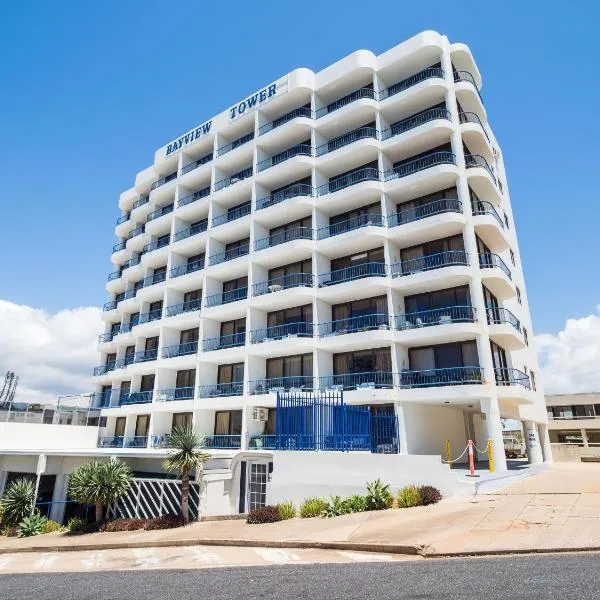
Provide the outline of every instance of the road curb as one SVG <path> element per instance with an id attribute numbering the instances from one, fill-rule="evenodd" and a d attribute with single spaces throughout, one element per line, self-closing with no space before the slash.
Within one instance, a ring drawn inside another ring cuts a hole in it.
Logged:
<path id="1" fill-rule="evenodd" d="M 429 551 L 425 547 L 420 554 L 423 558 L 433 559 L 454 558 L 483 557 L 514 555 L 556 554 L 594 552 L 600 552 L 600 546 L 583 547 L 563 548 L 559 547 L 547 548 L 511 549 L 481 550 L 475 551 L 441 552 Z"/>

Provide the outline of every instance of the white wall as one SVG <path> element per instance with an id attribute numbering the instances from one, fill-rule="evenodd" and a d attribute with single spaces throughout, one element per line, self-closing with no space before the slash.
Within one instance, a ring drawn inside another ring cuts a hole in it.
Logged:
<path id="1" fill-rule="evenodd" d="M 97 448 L 98 429 L 94 427 L 67 425 L 12 423 L 0 423 L 0 450 L 48 450 Z"/>

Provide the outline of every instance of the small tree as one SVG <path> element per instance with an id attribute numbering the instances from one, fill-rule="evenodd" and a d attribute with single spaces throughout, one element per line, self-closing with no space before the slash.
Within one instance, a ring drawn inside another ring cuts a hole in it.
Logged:
<path id="1" fill-rule="evenodd" d="M 68 491 L 69 496 L 76 501 L 85 504 L 95 504 L 95 522 L 102 522 L 104 506 L 116 501 L 125 495 L 131 486 L 131 472 L 128 465 L 113 456 L 108 460 L 101 461 L 93 460 L 75 469 L 69 478 Z"/>
<path id="2" fill-rule="evenodd" d="M 13 481 L 8 487 L 0 500 L 3 511 L 2 521 L 4 525 L 14 526 L 18 525 L 24 518 L 30 515 L 35 499 L 35 486 L 33 480 L 26 478 L 20 478 Z"/>
<path id="3" fill-rule="evenodd" d="M 167 471 L 177 473 L 181 478 L 181 514 L 185 524 L 189 523 L 189 475 L 191 470 L 197 469 L 197 482 L 201 481 L 203 466 L 210 458 L 209 454 L 202 449 L 205 444 L 204 438 L 189 425 L 174 428 L 168 442 L 168 455 L 164 462 L 164 466 Z"/>

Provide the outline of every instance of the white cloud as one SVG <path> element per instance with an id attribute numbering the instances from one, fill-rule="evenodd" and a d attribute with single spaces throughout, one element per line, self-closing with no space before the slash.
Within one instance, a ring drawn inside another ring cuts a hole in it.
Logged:
<path id="1" fill-rule="evenodd" d="M 538 352 L 542 373 L 544 387 L 547 394 L 585 392 L 600 391 L 600 305 L 597 305 L 596 313 L 585 317 L 568 319 L 563 329 L 556 334 L 539 334 L 536 338 Z"/>
<path id="2" fill-rule="evenodd" d="M 103 329 L 100 308 L 87 307 L 64 310 L 51 315 L 44 311 L 0 300 L 0 386 L 7 370 L 13 370 L 20 378 L 15 400 L 42 402 L 55 400 L 58 395 L 91 392 L 93 367 L 99 359 L 96 347 L 98 335 Z"/>

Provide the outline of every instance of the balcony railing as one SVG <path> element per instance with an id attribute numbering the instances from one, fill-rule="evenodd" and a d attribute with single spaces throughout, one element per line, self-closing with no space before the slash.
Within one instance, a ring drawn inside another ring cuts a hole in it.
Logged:
<path id="1" fill-rule="evenodd" d="M 250 132 L 240 138 L 217 149 L 217 158 L 253 140 L 254 138 L 254 132 Z"/>
<path id="2" fill-rule="evenodd" d="M 249 382 L 249 389 L 251 394 L 258 394 L 275 393 L 281 391 L 299 390 L 308 391 L 314 389 L 314 376 L 289 376 L 287 377 L 266 378 Z"/>
<path id="3" fill-rule="evenodd" d="M 122 269 L 115 271 L 110 273 L 107 278 L 107 281 L 112 281 L 116 280 L 120 278 L 122 273 Z"/>
<path id="4" fill-rule="evenodd" d="M 151 403 L 153 398 L 153 391 L 138 391 L 136 392 L 122 393 L 119 403 L 120 405 L 141 404 L 147 403 Z"/>
<path id="5" fill-rule="evenodd" d="M 361 215 L 317 229 L 316 236 L 318 240 L 342 234 L 354 230 L 365 227 L 369 227 L 373 226 L 378 227 L 382 227 L 384 224 L 382 215 L 378 214 L 361 214 Z"/>
<path id="6" fill-rule="evenodd" d="M 274 156 L 261 161 L 257 163 L 257 173 L 265 170 L 271 167 L 284 162 L 296 156 L 313 156 L 313 149 L 311 145 L 305 144 L 299 144 L 289 149 Z"/>
<path id="7" fill-rule="evenodd" d="M 216 435 L 208 435 L 204 437 L 205 448 L 212 449 L 237 449 L 241 448 L 241 435 L 222 435 L 218 434 Z"/>
<path id="8" fill-rule="evenodd" d="M 98 343 L 104 343 L 112 341 L 112 340 L 116 334 L 116 332 L 111 331 L 103 334 L 100 334 L 98 339 Z"/>
<path id="9" fill-rule="evenodd" d="M 112 249 L 113 253 L 117 252 L 126 248 L 126 240 L 122 240 L 114 244 Z"/>
<path id="10" fill-rule="evenodd" d="M 459 250 L 449 250 L 443 252 L 419 257 L 393 264 L 390 269 L 393 277 L 407 276 L 416 273 L 436 269 L 448 266 L 463 266 L 468 265 L 468 255 L 465 251 Z"/>
<path id="11" fill-rule="evenodd" d="M 160 283 L 164 282 L 166 279 L 166 272 L 160 272 L 152 275 L 148 277 L 144 278 L 143 283 L 144 288 Z"/>
<path id="12" fill-rule="evenodd" d="M 479 254 L 479 260 L 480 268 L 497 268 L 501 269 L 508 278 L 508 279 L 512 279 L 511 271 L 499 255 L 492 253 L 486 252 Z"/>
<path id="13" fill-rule="evenodd" d="M 259 434 L 251 437 L 249 443 L 249 449 L 276 449 L 278 445 L 277 443 L 278 437 L 276 434 Z"/>
<path id="14" fill-rule="evenodd" d="M 366 88 L 361 88 L 318 109 L 315 114 L 317 119 L 331 113 L 360 99 L 376 99 L 376 93 L 372 88 L 364 87 Z"/>
<path id="15" fill-rule="evenodd" d="M 175 316 L 184 313 L 200 310 L 201 306 L 201 299 L 198 299 L 166 307 L 166 316 L 169 317 Z"/>
<path id="16" fill-rule="evenodd" d="M 313 337 L 313 322 L 300 321 L 254 330 L 251 334 L 251 340 L 253 344 L 270 341 L 302 337 Z"/>
<path id="17" fill-rule="evenodd" d="M 452 152 L 444 151 L 439 152 L 435 152 L 399 165 L 384 173 L 384 177 L 385 181 L 401 178 L 408 176 L 437 165 L 449 164 L 456 165 L 455 155 Z"/>
<path id="18" fill-rule="evenodd" d="M 103 408 L 117 407 L 119 405 L 119 401 L 121 390 L 119 389 L 111 389 L 100 392 L 93 393 L 91 401 L 91 407 L 96 409 Z"/>
<path id="19" fill-rule="evenodd" d="M 117 301 L 117 303 L 123 300 L 130 299 L 135 297 L 137 292 L 137 289 L 140 289 L 135 287 L 124 291 L 120 296 Z"/>
<path id="20" fill-rule="evenodd" d="M 403 209 L 396 213 L 391 215 L 387 218 L 388 226 L 393 227 L 406 223 L 417 221 L 435 215 L 450 212 L 462 213 L 462 204 L 458 199 L 452 198 L 446 198 L 429 202 L 420 206 Z"/>
<path id="21" fill-rule="evenodd" d="M 246 245 L 235 247 L 220 253 L 215 254 L 209 257 L 209 265 L 213 266 L 224 262 L 229 261 L 242 256 L 248 255 L 250 246 L 247 243 Z"/>
<path id="22" fill-rule="evenodd" d="M 251 204 L 246 204 L 242 206 L 223 214 L 213 218 L 212 222 L 212 226 L 215 227 L 220 225 L 231 221 L 236 220 L 250 214 L 251 210 Z"/>
<path id="23" fill-rule="evenodd" d="M 353 389 L 388 389 L 394 387 L 394 376 L 392 372 L 376 371 L 367 371 L 369 372 L 349 373 L 331 375 L 320 377 L 319 385 L 321 390 L 334 389 L 352 390 Z"/>
<path id="24" fill-rule="evenodd" d="M 327 273 L 320 274 L 318 277 L 318 287 L 327 286 L 368 277 L 385 277 L 387 273 L 387 268 L 385 263 L 381 262 L 370 262 L 337 270 Z"/>
<path id="25" fill-rule="evenodd" d="M 261 126 L 258 130 L 258 136 L 262 135 L 296 118 L 302 117 L 307 118 L 314 118 L 312 111 L 309 107 L 301 107 L 296 109 L 295 109 L 276 119 Z"/>
<path id="26" fill-rule="evenodd" d="M 374 127 L 362 127 L 335 138 L 326 143 L 321 145 L 316 148 L 316 156 L 318 157 L 341 148 L 361 139 L 378 139 L 380 138 L 378 130 Z"/>
<path id="27" fill-rule="evenodd" d="M 177 173 L 173 173 L 169 175 L 158 179 L 151 184 L 151 191 L 152 191 L 170 182 L 175 180 L 177 177 Z"/>
<path id="28" fill-rule="evenodd" d="M 177 206 L 181 207 L 196 201 L 202 198 L 206 197 L 210 195 L 210 186 L 207 187 L 178 199 Z"/>
<path id="29" fill-rule="evenodd" d="M 255 252 L 271 247 L 276 246 L 291 241 L 300 239 L 311 240 L 313 239 L 313 229 L 306 227 L 295 227 L 284 231 L 261 239 L 255 240 L 254 245 Z"/>
<path id="30" fill-rule="evenodd" d="M 175 387 L 177 388 L 162 389 L 157 392 L 157 401 L 163 401 L 190 400 L 194 398 L 194 387 Z"/>
<path id="31" fill-rule="evenodd" d="M 329 193 L 333 193 L 359 183 L 367 181 L 382 181 L 382 174 L 378 169 L 370 167 L 366 167 L 340 177 L 332 179 L 327 183 L 322 185 L 317 188 L 317 196 L 321 196 Z"/>
<path id="32" fill-rule="evenodd" d="M 139 323 L 139 318 L 138 320 L 127 322 L 129 323 L 121 323 L 118 333 L 121 334 L 129 333 L 132 329 L 133 327 Z"/>
<path id="33" fill-rule="evenodd" d="M 254 296 L 258 296 L 280 291 L 286 289 L 298 287 L 314 287 L 314 276 L 310 273 L 293 273 L 254 284 L 252 291 Z"/>
<path id="34" fill-rule="evenodd" d="M 173 212 L 174 206 L 173 202 L 171 204 L 161 207 L 151 212 L 147 217 L 147 222 L 154 220 L 169 213 Z"/>
<path id="35" fill-rule="evenodd" d="M 476 309 L 471 306 L 451 306 L 447 307 L 396 315 L 394 318 L 394 325 L 396 330 L 404 330 L 429 326 L 440 325 L 455 323 L 476 322 Z"/>
<path id="36" fill-rule="evenodd" d="M 179 174 L 183 175 L 188 173 L 200 166 L 209 162 L 213 160 L 213 154 L 211 153 L 205 156 L 182 167 L 181 173 Z"/>
<path id="37" fill-rule="evenodd" d="M 170 273 L 170 277 L 173 278 L 185 275 L 194 272 L 204 269 L 204 259 L 200 259 L 195 261 L 181 265 L 176 266 L 171 268 Z"/>
<path id="38" fill-rule="evenodd" d="M 508 309 L 496 307 L 486 307 L 487 319 L 488 325 L 497 324 L 509 324 L 515 328 L 520 334 L 521 330 L 521 325 L 519 319 Z"/>
<path id="39" fill-rule="evenodd" d="M 214 184 L 214 191 L 216 192 L 222 189 L 245 179 L 253 175 L 253 167 L 249 167 L 233 175 L 222 179 L 218 181 Z"/>
<path id="40" fill-rule="evenodd" d="M 289 199 L 296 197 L 310 197 L 314 196 L 314 189 L 311 185 L 305 184 L 295 184 L 285 189 L 265 197 L 256 200 L 256 209 L 258 210 L 270 207 L 283 201 Z"/>
<path id="41" fill-rule="evenodd" d="M 241 332 L 228 335 L 219 336 L 219 337 L 205 339 L 203 342 L 203 351 L 206 352 L 242 346 L 244 346 L 246 337 L 245 332 Z"/>
<path id="42" fill-rule="evenodd" d="M 488 172 L 493 181 L 497 184 L 497 180 L 495 175 L 491 167 L 487 161 L 483 156 L 475 154 L 465 154 L 465 164 L 466 168 L 482 168 Z"/>
<path id="43" fill-rule="evenodd" d="M 129 353 L 124 356 L 125 357 L 120 358 L 115 361 L 115 368 L 119 369 L 124 368 L 133 363 L 135 357 L 134 353 Z"/>
<path id="44" fill-rule="evenodd" d="M 170 439 L 171 438 L 171 434 L 160 434 L 151 436 L 150 445 L 151 448 L 168 448 Z"/>
<path id="45" fill-rule="evenodd" d="M 154 240 L 145 246 L 143 250 L 144 253 L 148 253 L 161 248 L 168 246 L 170 242 L 170 236 L 168 235 L 165 237 Z"/>
<path id="46" fill-rule="evenodd" d="M 455 367 L 421 370 L 410 370 L 404 371 L 399 374 L 400 379 L 399 382 L 401 388 L 438 387 L 445 386 L 457 385 L 480 384 L 484 382 L 484 378 L 483 369 L 478 366 L 459 366 Z"/>
<path id="47" fill-rule="evenodd" d="M 432 108 L 410 117 L 403 120 L 382 131 L 380 139 L 385 140 L 398 135 L 432 121 L 441 119 L 446 120 L 450 120 L 451 116 L 448 110 L 441 108 Z"/>
<path id="48" fill-rule="evenodd" d="M 478 115 L 472 112 L 459 112 L 459 122 L 462 124 L 469 123 L 473 123 L 478 124 L 481 128 L 487 139 L 490 143 L 490 139 L 486 130 Z"/>
<path id="49" fill-rule="evenodd" d="M 248 287 L 243 287 L 221 293 L 211 295 L 206 297 L 205 304 L 206 302 L 206 307 L 211 307 L 226 304 L 240 300 L 246 299 L 247 297 Z"/>
<path id="50" fill-rule="evenodd" d="M 474 216 L 486 215 L 490 215 L 494 217 L 497 221 L 500 226 L 504 231 L 505 225 L 495 208 L 492 204 L 486 201 L 474 200 L 470 202 L 472 207 L 472 212 Z"/>
<path id="51" fill-rule="evenodd" d="M 103 448 L 122 448 L 124 444 L 125 436 L 101 436 L 98 441 L 98 447 Z"/>
<path id="52" fill-rule="evenodd" d="M 152 349 L 144 350 L 136 352 L 135 351 L 133 363 L 140 363 L 145 362 L 152 361 L 157 359 L 158 351 L 157 347 Z"/>
<path id="53" fill-rule="evenodd" d="M 107 302 L 103 305 L 103 311 L 107 311 L 114 310 L 117 308 L 117 302 L 116 300 L 112 300 Z"/>
<path id="54" fill-rule="evenodd" d="M 188 228 L 181 230 L 177 232 L 173 235 L 173 243 L 190 237 L 206 231 L 208 226 L 208 220 L 206 219 L 202 221 L 202 222 Z"/>
<path id="55" fill-rule="evenodd" d="M 105 374 L 115 369 L 116 367 L 116 361 L 110 361 L 103 365 L 98 366 L 94 367 L 93 371 L 93 375 L 96 376 L 100 376 Z"/>
<path id="56" fill-rule="evenodd" d="M 322 337 L 376 330 L 390 330 L 390 321 L 388 313 L 374 314 L 362 315 L 354 317 L 350 317 L 329 322 L 319 323 L 318 328 L 319 336 Z"/>
<path id="57" fill-rule="evenodd" d="M 123 447 L 128 448 L 146 448 L 148 444 L 148 436 L 125 436 Z"/>
<path id="58" fill-rule="evenodd" d="M 379 101 L 399 93 L 421 82 L 431 78 L 444 78 L 444 72 L 442 68 L 438 67 L 429 67 L 397 83 L 390 86 L 379 92 Z"/>
<path id="59" fill-rule="evenodd" d="M 128 235 L 127 240 L 131 239 L 135 237 L 144 233 L 145 229 L 145 225 L 137 225 Z"/>
<path id="60" fill-rule="evenodd" d="M 116 225 L 119 225 L 128 221 L 130 216 L 128 215 L 130 214 L 124 214 L 117 218 Z"/>
<path id="61" fill-rule="evenodd" d="M 141 254 L 133 256 L 123 265 L 123 270 L 137 265 L 140 264 Z"/>
<path id="62" fill-rule="evenodd" d="M 242 395 L 244 386 L 243 382 L 232 382 L 228 383 L 224 383 L 204 385 L 199 386 L 199 397 L 202 398 L 221 397 L 226 396 L 238 396 Z"/>
<path id="63" fill-rule="evenodd" d="M 197 340 L 192 342 L 188 342 L 162 348 L 162 358 L 170 358 L 189 355 L 197 353 L 198 349 L 198 344 Z"/>
<path id="64" fill-rule="evenodd" d="M 142 197 L 135 201 L 132 206 L 132 210 L 133 210 L 148 203 L 149 201 L 149 197 L 145 196 L 147 197 Z"/>
<path id="65" fill-rule="evenodd" d="M 483 104 L 483 100 L 478 87 L 473 76 L 470 72 L 466 71 L 454 71 L 454 79 L 455 83 L 464 81 L 472 84 L 477 92 Z"/>
<path id="66" fill-rule="evenodd" d="M 500 386 L 509 386 L 518 385 L 528 390 L 531 390 L 531 380 L 527 374 L 517 369 L 511 368 L 495 368 L 495 374 L 496 384 Z"/>

